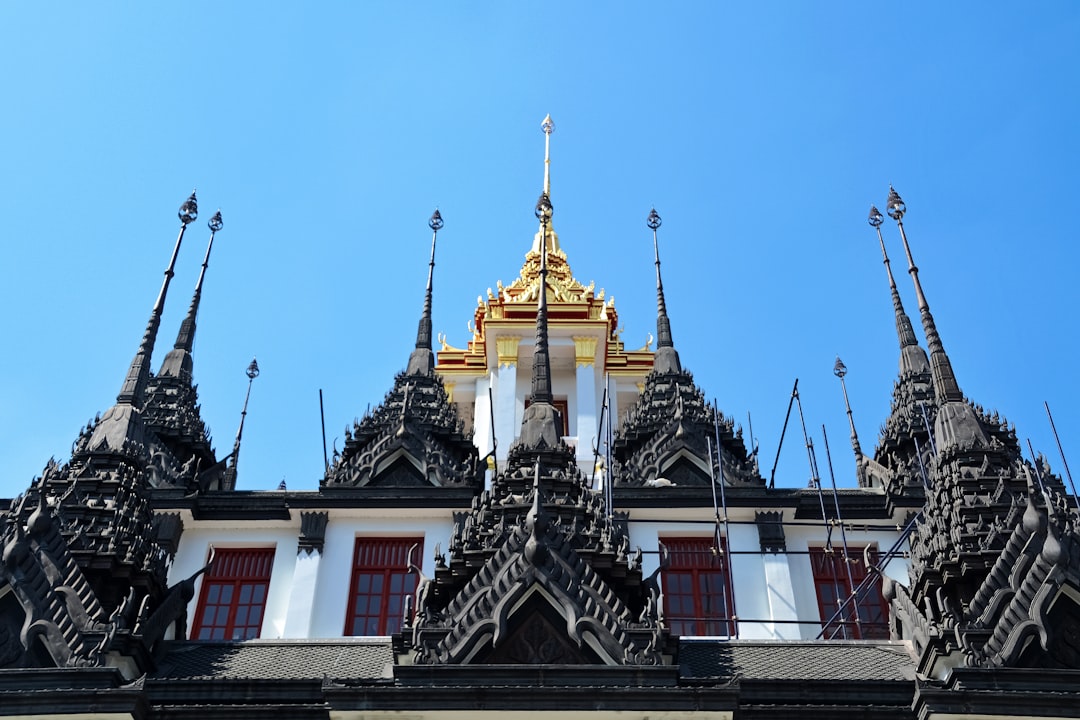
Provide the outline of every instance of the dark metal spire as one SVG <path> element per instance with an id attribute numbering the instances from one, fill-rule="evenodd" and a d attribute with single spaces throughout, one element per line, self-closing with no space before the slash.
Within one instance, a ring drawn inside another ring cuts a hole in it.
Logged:
<path id="1" fill-rule="evenodd" d="M 131 364 L 126 378 L 117 399 L 117 405 L 134 405 L 142 402 L 145 388 L 150 376 L 149 364 L 153 351 L 169 284 L 173 276 L 176 261 L 186 227 L 197 218 L 197 204 L 194 190 L 187 200 L 179 207 L 178 216 L 181 222 L 181 227 L 168 265 L 165 271 L 165 276 L 137 353 Z"/>
<path id="2" fill-rule="evenodd" d="M 207 223 L 211 233 L 209 241 L 190 305 L 187 313 L 181 325 L 173 350 L 168 353 L 162 365 L 159 375 L 168 375 L 179 377 L 182 369 L 190 374 L 192 367 L 191 354 L 195 337 L 197 316 L 201 299 L 202 288 L 216 234 L 223 226 L 221 213 L 219 209 Z"/>
<path id="3" fill-rule="evenodd" d="M 674 348 L 669 319 L 666 308 L 661 273 L 661 267 L 658 249 L 657 230 L 662 224 L 661 218 L 653 207 L 647 218 L 647 225 L 652 231 L 653 237 L 656 275 L 658 316 L 657 317 L 657 349 L 654 360 L 654 369 L 659 372 L 668 373 L 681 371 L 681 366 L 678 355 Z"/>
<path id="4" fill-rule="evenodd" d="M 253 380 L 261 374 L 256 360 L 254 357 L 245 372 L 249 380 L 240 422 L 234 444 L 233 450 L 230 456 L 230 462 L 226 470 L 222 489 L 227 490 L 235 489 L 237 473 L 237 466 L 242 437 Z"/>
<path id="5" fill-rule="evenodd" d="M 887 212 L 897 223 L 901 236 L 909 266 L 909 273 L 913 280 L 922 322 L 930 355 L 931 367 L 937 399 L 939 403 L 963 401 L 963 395 L 959 387 L 948 357 L 945 351 L 920 283 L 917 268 L 914 262 L 902 221 L 903 216 L 906 212 L 906 206 L 891 184 L 887 204 Z"/>
<path id="6" fill-rule="evenodd" d="M 539 197 L 534 213 L 541 223 L 542 240 L 541 245 L 541 259 L 536 326 L 536 338 L 533 361 L 532 384 L 532 403 L 549 403 L 553 400 L 550 375 L 550 360 L 548 347 L 547 302 L 547 228 L 553 214 L 553 207 L 546 192 Z"/>
<path id="7" fill-rule="evenodd" d="M 436 209 L 429 220 L 428 225 L 432 230 L 431 252 L 424 305 L 421 318 L 419 323 L 415 348 L 411 354 L 406 373 L 411 374 L 428 374 L 434 369 L 434 355 L 432 351 L 432 289 L 437 233 L 444 226 L 444 222 L 438 209 Z"/>
<path id="8" fill-rule="evenodd" d="M 883 257 L 883 261 L 886 268 L 895 315 L 898 337 L 901 348 L 918 344 L 910 318 L 904 310 L 893 274 L 880 228 L 884 220 L 883 216 L 877 208 L 871 205 L 868 222 L 876 231 Z"/>
<path id="9" fill-rule="evenodd" d="M 847 373 L 847 368 L 837 355 L 833 370 L 834 374 L 840 379 L 843 393 L 846 411 L 849 423 L 851 444 L 856 458 L 856 465 L 857 477 L 860 488 L 866 485 L 864 468 L 863 463 L 863 455 L 853 420 L 853 415 L 846 387 L 845 377 Z"/>

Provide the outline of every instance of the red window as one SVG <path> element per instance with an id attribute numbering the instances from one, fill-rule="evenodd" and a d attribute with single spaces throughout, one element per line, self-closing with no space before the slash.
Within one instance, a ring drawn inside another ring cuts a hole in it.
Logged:
<path id="1" fill-rule="evenodd" d="M 356 540 L 349 605 L 344 634 L 364 636 L 393 634 L 400 629 L 406 596 L 416 591 L 416 575 L 408 571 L 409 549 L 418 546 L 413 555 L 414 562 L 419 562 L 423 549 L 423 538 L 379 538 L 361 537 Z"/>
<path id="2" fill-rule="evenodd" d="M 864 560 L 864 546 L 848 546 L 847 569 L 845 565 L 843 548 L 834 546 L 830 549 L 819 547 L 809 549 L 817 598 L 823 626 L 827 625 L 823 637 L 827 639 L 885 639 L 889 638 L 888 617 L 888 606 L 882 595 L 880 577 L 876 578 L 856 602 L 852 601 L 846 606 L 842 615 L 833 619 L 841 605 L 851 595 L 852 589 L 848 575 L 848 567 L 851 573 L 851 581 L 857 589 L 868 573 Z M 871 547 L 867 553 L 871 563 L 877 563 L 877 550 Z"/>
<path id="3" fill-rule="evenodd" d="M 245 640 L 259 637 L 264 613 L 274 555 L 274 548 L 261 549 L 215 549 L 213 564 L 204 577 L 192 635 L 197 640 Z"/>
<path id="4" fill-rule="evenodd" d="M 665 614 L 667 622 L 673 634 L 691 636 L 730 636 L 735 634 L 733 605 L 727 557 L 726 542 L 722 553 L 716 552 L 714 538 L 692 538 L 664 538 L 660 541 L 670 552 L 670 565 L 662 574 Z"/>

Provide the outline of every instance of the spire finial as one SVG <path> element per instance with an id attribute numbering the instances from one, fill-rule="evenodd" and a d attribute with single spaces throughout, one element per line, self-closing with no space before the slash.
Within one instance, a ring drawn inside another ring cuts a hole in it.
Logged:
<path id="1" fill-rule="evenodd" d="M 661 266 L 658 249 L 657 231 L 663 222 L 656 210 L 652 208 L 645 222 L 652 232 L 654 249 L 656 276 L 658 314 L 657 319 L 657 350 L 654 357 L 654 370 L 661 372 L 678 372 L 681 368 L 677 352 L 675 351 L 670 326 L 670 321 L 667 313 L 661 274 Z"/>
<path id="2" fill-rule="evenodd" d="M 434 368 L 434 355 L 432 351 L 432 298 L 433 276 L 437 233 L 445 224 L 437 207 L 427 223 L 432 232 L 431 251 L 424 304 L 421 318 L 419 323 L 415 348 L 411 355 L 406 372 L 410 374 L 429 374 Z"/>
<path id="3" fill-rule="evenodd" d="M 237 465 L 250 394 L 253 381 L 261 373 L 256 359 L 254 358 L 244 372 L 249 380 L 239 426 L 235 441 L 230 463 L 226 470 L 222 489 L 227 490 L 235 489 L 237 473 Z"/>
<path id="4" fill-rule="evenodd" d="M 930 353 L 931 367 L 936 393 L 939 403 L 963 401 L 963 395 L 959 387 L 948 357 L 945 351 L 928 304 L 924 295 L 902 221 L 903 216 L 906 212 L 906 205 L 891 184 L 886 208 L 889 216 L 895 220 L 898 226 L 908 262 L 910 274 L 914 285 L 928 349 Z"/>
<path id="5" fill-rule="evenodd" d="M 914 346 L 918 344 L 911 322 L 903 307 L 891 268 L 891 264 L 887 253 L 880 228 L 884 221 L 884 217 L 875 206 L 871 205 L 868 222 L 876 231 L 883 257 L 883 262 L 886 269 L 893 304 L 899 342 L 902 349 L 909 346 Z"/>
<path id="6" fill-rule="evenodd" d="M 550 197 L 551 192 L 550 181 L 550 137 L 554 130 L 555 126 L 551 118 L 550 114 L 547 114 L 541 125 L 541 129 L 545 135 L 545 147 L 544 178 L 543 193 Z"/>
<path id="7" fill-rule="evenodd" d="M 833 373 L 840 379 L 845 403 L 846 412 L 849 422 L 851 443 L 855 455 L 857 479 L 860 487 L 866 486 L 865 476 L 862 460 L 863 455 L 853 420 L 853 415 L 846 388 L 845 377 L 847 373 L 847 368 L 838 355 L 833 368 Z"/>
<path id="8" fill-rule="evenodd" d="M 193 348 L 196 325 L 197 313 L 200 305 L 202 288 L 209 261 L 210 256 L 216 233 L 224 227 L 220 208 L 207 223 L 211 233 L 200 272 L 187 315 L 181 325 L 174 348 L 190 354 Z M 165 372 L 164 366 L 161 372 Z"/>
<path id="9" fill-rule="evenodd" d="M 181 222 L 181 227 L 168 265 L 165 271 L 163 283 L 153 307 L 145 332 L 117 399 L 117 404 L 134 406 L 142 402 L 145 388 L 150 376 L 149 363 L 152 355 L 169 285 L 174 273 L 175 265 L 186 227 L 197 218 L 197 203 L 195 191 L 179 208 L 178 215 Z"/>
<path id="10" fill-rule="evenodd" d="M 552 400 L 548 346 L 547 307 L 547 248 L 546 244 L 547 230 L 553 215 L 553 207 L 546 192 L 540 195 L 533 214 L 541 221 L 541 261 L 536 328 L 536 341 L 534 353 L 532 385 L 532 403 L 542 402 L 550 404 Z"/>

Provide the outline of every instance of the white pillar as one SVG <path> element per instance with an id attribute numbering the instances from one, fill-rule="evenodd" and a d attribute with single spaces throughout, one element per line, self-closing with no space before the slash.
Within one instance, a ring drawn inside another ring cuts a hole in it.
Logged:
<path id="1" fill-rule="evenodd" d="M 580 468 L 591 478 L 593 474 L 594 450 L 596 446 L 598 433 L 597 398 L 601 383 L 597 370 L 595 360 L 598 338 L 594 337 L 574 337 L 576 364 L 576 384 L 575 389 L 577 412 L 576 422 L 577 432 L 577 460 Z"/>
<path id="2" fill-rule="evenodd" d="M 308 638 L 310 634 L 311 622 L 316 584 L 321 556 L 320 550 L 315 549 L 308 551 L 300 550 L 297 555 L 289 596 L 283 638 Z"/>
<path id="3" fill-rule="evenodd" d="M 499 365 L 495 374 L 495 430 L 498 449 L 497 457 L 500 462 L 505 461 L 509 449 L 516 437 L 517 379 L 517 352 L 521 337 L 498 337 L 496 341 Z"/>
<path id="4" fill-rule="evenodd" d="M 761 555 L 764 566 L 770 616 L 774 621 L 790 621 L 798 620 L 794 590 L 787 554 L 783 552 L 767 553 Z M 802 625 L 788 622 L 782 622 L 769 625 L 771 639 L 784 640 L 796 640 L 802 638 Z"/>

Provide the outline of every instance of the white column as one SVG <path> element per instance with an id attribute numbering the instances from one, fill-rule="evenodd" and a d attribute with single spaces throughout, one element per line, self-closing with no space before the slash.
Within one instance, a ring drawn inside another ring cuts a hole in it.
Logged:
<path id="1" fill-rule="evenodd" d="M 321 556 L 320 550 L 314 549 L 309 551 L 300 550 L 297 555 L 290 591 L 283 635 L 284 638 L 308 638 L 310 634 L 316 584 Z"/>
<path id="2" fill-rule="evenodd" d="M 499 445 L 497 456 L 500 462 L 505 460 L 510 447 L 516 437 L 517 377 L 517 350 L 521 337 L 501 337 L 496 339 L 499 365 L 495 374 L 495 423 L 496 439 Z"/>
<path id="3" fill-rule="evenodd" d="M 794 590 L 787 554 L 783 552 L 761 554 L 764 566 L 768 603 L 771 619 L 779 621 L 791 621 L 798 620 Z M 770 625 L 771 638 L 781 640 L 793 640 L 802 638 L 802 626 L 794 623 L 784 622 Z"/>
<path id="4" fill-rule="evenodd" d="M 586 475 L 591 478 L 593 474 L 594 450 L 596 446 L 598 433 L 597 396 L 602 380 L 598 375 L 595 360 L 598 338 L 594 337 L 574 337 L 576 364 L 576 381 L 575 392 L 577 412 L 576 423 L 577 439 L 577 458 L 579 466 Z"/>
<path id="5" fill-rule="evenodd" d="M 477 378 L 475 385 L 475 394 L 473 418 L 473 442 L 477 447 L 480 457 L 486 456 L 492 449 L 491 399 L 487 389 L 493 385 L 490 377 Z M 484 473 L 485 479 L 485 489 L 490 487 L 490 474 L 487 470 L 485 461 Z"/>

